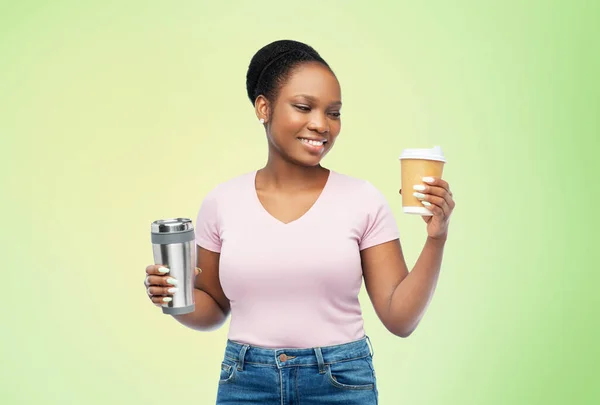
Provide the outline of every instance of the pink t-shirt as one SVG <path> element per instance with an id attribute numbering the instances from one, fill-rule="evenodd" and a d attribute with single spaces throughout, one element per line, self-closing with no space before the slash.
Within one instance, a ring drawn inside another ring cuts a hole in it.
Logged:
<path id="1" fill-rule="evenodd" d="M 199 211 L 195 228 L 196 244 L 208 250 L 220 253 L 219 275 L 222 287 L 231 304 L 231 317 L 228 338 L 234 341 L 269 348 L 304 348 L 342 344 L 364 338 L 363 319 L 358 296 L 362 283 L 362 272 L 360 250 L 398 238 L 399 234 L 395 219 L 385 198 L 372 184 L 331 170 L 326 185 L 314 205 L 300 218 L 287 224 L 282 223 L 267 212 L 258 199 L 255 188 L 256 171 L 242 175 L 219 185 L 206 196 Z"/>

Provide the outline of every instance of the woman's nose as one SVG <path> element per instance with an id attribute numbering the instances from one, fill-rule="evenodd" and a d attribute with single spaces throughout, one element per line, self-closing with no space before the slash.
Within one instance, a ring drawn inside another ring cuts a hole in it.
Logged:
<path id="1" fill-rule="evenodd" d="M 327 119 L 324 115 L 319 114 L 315 114 L 312 118 L 312 120 L 308 127 L 310 129 L 316 131 L 320 133 L 325 133 L 329 132 L 329 125 Z"/>

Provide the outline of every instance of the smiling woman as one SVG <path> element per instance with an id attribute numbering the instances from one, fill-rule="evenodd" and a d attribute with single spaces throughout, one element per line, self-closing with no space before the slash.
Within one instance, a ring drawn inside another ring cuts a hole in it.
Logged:
<path id="1" fill-rule="evenodd" d="M 198 213 L 195 230 L 199 273 L 196 278 L 195 313 L 173 316 L 181 323 L 196 330 L 210 330 L 220 326 L 231 313 L 229 334 L 220 374 L 217 404 L 339 403 L 368 405 L 377 403 L 377 387 L 371 352 L 363 326 L 363 319 L 358 296 L 363 280 L 376 312 L 387 329 L 397 336 L 406 337 L 414 330 L 431 296 L 440 265 L 445 232 L 439 219 L 428 224 L 438 238 L 429 237 L 414 277 L 409 277 L 402 251 L 395 219 L 385 198 L 370 182 L 345 175 L 323 167 L 320 160 L 332 149 L 341 130 L 341 90 L 339 81 L 330 67 L 312 47 L 296 41 L 281 40 L 261 48 L 252 59 L 248 69 L 246 90 L 257 117 L 264 127 L 268 149 L 268 159 L 264 167 L 218 185 L 206 196 Z M 149 266 L 152 300 L 160 306 L 164 300 L 168 277 L 155 266 Z M 447 198 L 447 185 L 436 179 L 422 191 L 427 198 Z"/>
<path id="2" fill-rule="evenodd" d="M 257 117 L 265 124 L 269 145 L 270 155 L 279 153 L 298 164 L 316 166 L 332 147 L 341 129 L 340 110 L 342 105 L 340 84 L 328 64 L 311 48 L 306 45 L 289 41 L 280 41 L 260 50 L 253 59 L 247 75 L 247 87 L 248 95 L 255 107 Z M 263 66 L 265 59 L 264 53 L 275 52 L 285 44 L 293 49 L 283 50 Z"/>

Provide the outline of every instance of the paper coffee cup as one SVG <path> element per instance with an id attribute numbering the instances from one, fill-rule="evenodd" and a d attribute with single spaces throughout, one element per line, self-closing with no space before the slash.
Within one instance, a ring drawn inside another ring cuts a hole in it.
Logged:
<path id="1" fill-rule="evenodd" d="M 422 180 L 423 177 L 432 177 L 441 178 L 446 160 L 440 147 L 436 146 L 431 149 L 405 149 L 399 158 L 401 163 L 401 176 L 402 200 L 403 212 L 409 214 L 416 214 L 430 217 L 433 213 L 426 208 L 413 194 L 415 191 L 413 186 L 418 185 L 427 185 Z"/>

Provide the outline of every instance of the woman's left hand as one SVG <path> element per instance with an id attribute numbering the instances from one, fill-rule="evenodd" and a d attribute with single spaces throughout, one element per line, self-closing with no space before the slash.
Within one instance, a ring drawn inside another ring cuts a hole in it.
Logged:
<path id="1" fill-rule="evenodd" d="M 426 177 L 423 180 L 424 184 L 415 186 L 414 194 L 428 210 L 432 212 L 434 216 L 421 216 L 427 224 L 427 232 L 429 237 L 433 239 L 443 239 L 447 238 L 449 220 L 455 206 L 452 193 L 447 182 L 440 178 Z"/>

